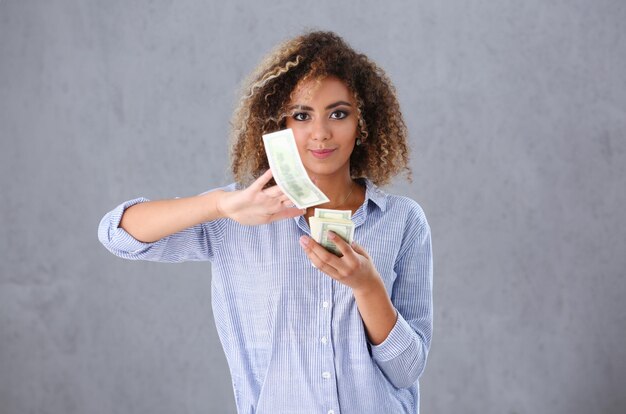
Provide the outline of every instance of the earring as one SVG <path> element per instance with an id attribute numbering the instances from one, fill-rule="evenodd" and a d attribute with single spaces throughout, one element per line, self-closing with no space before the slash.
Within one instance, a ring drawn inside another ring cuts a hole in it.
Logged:
<path id="1" fill-rule="evenodd" d="M 356 143 L 357 146 L 360 146 L 362 142 L 360 138 L 357 138 Z"/>

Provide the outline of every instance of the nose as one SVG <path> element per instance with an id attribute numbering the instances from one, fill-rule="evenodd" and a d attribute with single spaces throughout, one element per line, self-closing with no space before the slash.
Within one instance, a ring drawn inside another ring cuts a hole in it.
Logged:
<path id="1" fill-rule="evenodd" d="M 311 135 L 313 140 L 318 141 L 324 141 L 329 139 L 331 134 L 330 129 L 325 119 L 319 118 L 313 122 L 312 131 Z"/>

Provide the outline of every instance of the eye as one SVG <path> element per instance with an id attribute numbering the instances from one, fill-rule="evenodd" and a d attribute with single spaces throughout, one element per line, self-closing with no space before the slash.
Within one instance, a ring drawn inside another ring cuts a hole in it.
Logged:
<path id="1" fill-rule="evenodd" d="M 292 118 L 297 121 L 304 121 L 310 119 L 310 117 L 308 113 L 304 112 L 297 112 L 292 115 Z"/>
<path id="2" fill-rule="evenodd" d="M 332 118 L 330 119 L 342 119 L 346 118 L 349 114 L 349 112 L 342 110 L 339 110 L 332 112 L 330 117 Z"/>

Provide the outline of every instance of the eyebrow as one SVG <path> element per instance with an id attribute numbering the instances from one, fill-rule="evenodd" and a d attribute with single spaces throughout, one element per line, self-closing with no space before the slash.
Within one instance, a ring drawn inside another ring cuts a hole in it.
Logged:
<path id="1" fill-rule="evenodd" d="M 324 109 L 326 110 L 330 109 L 343 105 L 348 106 L 352 106 L 349 102 L 343 101 L 338 101 L 334 103 L 329 105 Z M 302 105 L 293 105 L 288 108 L 289 109 L 298 109 L 302 110 L 313 111 L 313 108 L 308 106 Z"/>

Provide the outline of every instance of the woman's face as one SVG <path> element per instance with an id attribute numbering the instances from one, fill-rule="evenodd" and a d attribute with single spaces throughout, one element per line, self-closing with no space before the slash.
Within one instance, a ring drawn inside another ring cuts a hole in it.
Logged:
<path id="1" fill-rule="evenodd" d="M 334 77 L 327 77 L 321 80 L 314 79 L 306 81 L 296 87 L 292 100 L 287 106 L 289 115 L 286 122 L 286 127 L 293 129 L 299 153 L 305 168 L 310 175 L 322 178 L 349 176 L 350 167 L 349 160 L 356 141 L 358 122 L 356 103 L 351 93 L 344 82 Z"/>

